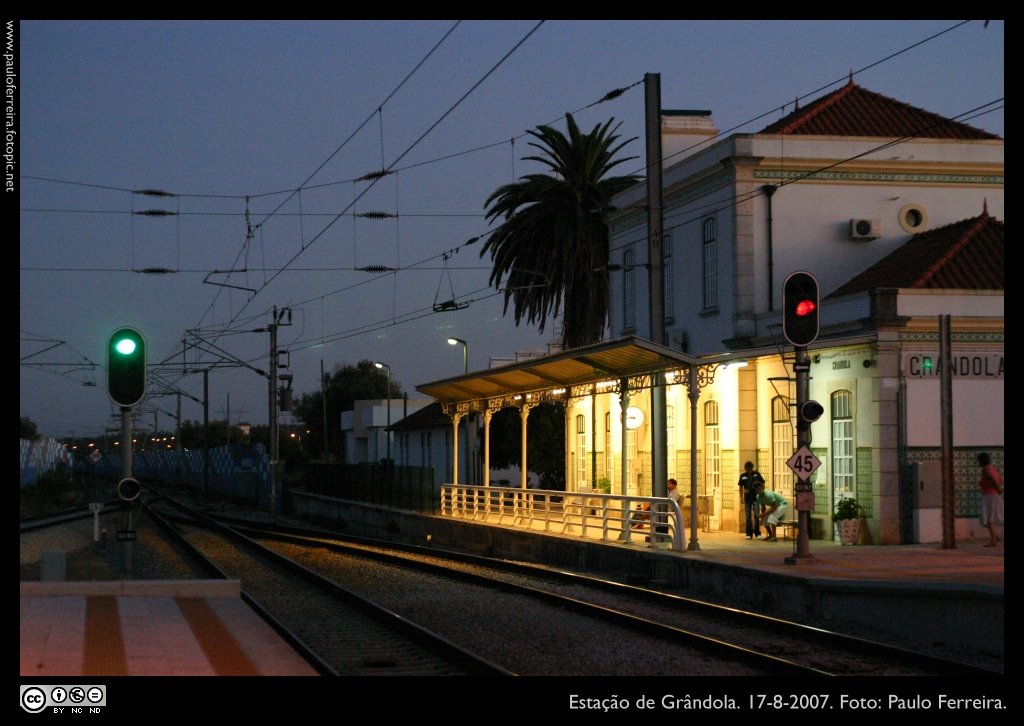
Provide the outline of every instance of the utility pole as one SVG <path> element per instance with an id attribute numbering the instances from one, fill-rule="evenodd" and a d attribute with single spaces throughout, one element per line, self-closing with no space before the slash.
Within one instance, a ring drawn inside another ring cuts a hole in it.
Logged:
<path id="1" fill-rule="evenodd" d="M 664 274 L 663 241 L 661 111 L 660 74 L 650 73 L 644 75 L 645 91 L 647 200 L 648 206 L 648 261 L 650 340 L 659 345 L 665 346 Z M 652 495 L 663 497 L 667 496 L 667 431 L 666 426 L 667 412 L 666 395 L 663 373 L 653 373 L 651 384 L 651 413 Z"/>
<path id="2" fill-rule="evenodd" d="M 274 305 L 272 316 L 272 322 L 267 329 L 270 335 L 269 411 L 270 443 L 271 448 L 269 474 L 270 485 L 269 500 L 271 521 L 276 523 L 276 506 L 277 474 L 279 454 L 278 409 L 277 396 L 278 362 L 277 332 L 280 325 L 291 325 L 291 308 L 283 308 L 279 311 Z M 280 323 L 287 313 L 288 323 Z"/>
<path id="3" fill-rule="evenodd" d="M 271 521 L 276 523 L 276 494 L 278 454 L 277 405 L 277 338 L 278 318 L 276 305 L 273 310 L 273 322 L 268 326 L 270 335 L 270 365 L 269 388 L 269 423 L 270 445 L 269 488 L 269 501 Z"/>
<path id="4" fill-rule="evenodd" d="M 175 442 L 177 477 L 177 489 L 181 490 L 183 483 L 183 455 L 181 437 L 181 392 L 177 391 L 177 416 Z"/>
<path id="5" fill-rule="evenodd" d="M 203 369 L 203 400 L 204 432 L 203 436 L 204 448 L 204 466 L 203 489 L 203 501 L 207 501 L 208 494 L 210 470 L 209 443 L 209 368 Z"/>
<path id="6" fill-rule="evenodd" d="M 327 413 L 327 401 L 326 403 L 327 389 L 326 380 L 324 372 L 324 363 L 321 357 L 320 364 L 320 368 L 322 407 L 322 412 L 324 436 L 324 457 L 326 461 L 330 461 Z"/>
<path id="7" fill-rule="evenodd" d="M 940 430 L 942 465 L 942 549 L 955 549 L 955 482 L 953 462 L 953 439 L 952 352 L 952 328 L 951 315 L 945 314 L 939 316 L 939 344 L 941 368 L 940 375 Z"/>

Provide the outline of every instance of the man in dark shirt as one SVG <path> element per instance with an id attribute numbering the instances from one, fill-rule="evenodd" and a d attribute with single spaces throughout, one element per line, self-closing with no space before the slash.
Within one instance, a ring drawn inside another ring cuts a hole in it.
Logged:
<path id="1" fill-rule="evenodd" d="M 757 496 L 754 489 L 759 482 L 762 486 L 765 482 L 761 474 L 753 468 L 753 462 L 747 461 L 744 465 L 744 472 L 740 477 L 739 482 L 740 494 L 743 502 L 746 524 L 746 539 L 761 538 L 760 527 L 759 506 L 757 502 Z"/>

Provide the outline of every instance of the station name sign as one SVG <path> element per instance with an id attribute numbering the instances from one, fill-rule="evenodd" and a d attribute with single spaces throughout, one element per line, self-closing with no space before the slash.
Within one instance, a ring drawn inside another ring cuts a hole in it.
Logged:
<path id="1" fill-rule="evenodd" d="M 1000 353 L 956 353 L 951 358 L 950 370 L 954 378 L 975 378 L 1002 379 L 1004 375 L 1004 355 Z M 938 354 L 912 352 L 903 354 L 903 371 L 907 378 L 933 378 L 942 374 L 944 362 Z"/>

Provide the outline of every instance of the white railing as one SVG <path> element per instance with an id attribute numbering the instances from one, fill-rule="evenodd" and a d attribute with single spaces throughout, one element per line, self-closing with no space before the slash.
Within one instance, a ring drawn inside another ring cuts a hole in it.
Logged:
<path id="1" fill-rule="evenodd" d="M 684 520 L 679 505 L 669 498 L 613 495 L 594 492 L 569 492 L 502 487 L 465 486 L 445 484 L 441 488 L 440 515 L 499 525 L 538 530 L 591 539 L 640 544 L 682 551 Z"/>

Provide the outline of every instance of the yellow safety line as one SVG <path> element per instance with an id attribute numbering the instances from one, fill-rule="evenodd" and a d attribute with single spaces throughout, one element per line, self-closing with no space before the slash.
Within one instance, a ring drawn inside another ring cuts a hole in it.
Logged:
<path id="1" fill-rule="evenodd" d="M 117 601 L 115 596 L 89 596 L 86 601 L 85 642 L 83 665 L 83 675 L 118 676 L 127 674 L 127 665 Z"/>
<path id="2" fill-rule="evenodd" d="M 195 635 L 200 646 L 217 675 L 260 675 L 258 669 L 214 611 L 204 599 L 191 597 L 176 597 L 175 602 Z"/>

